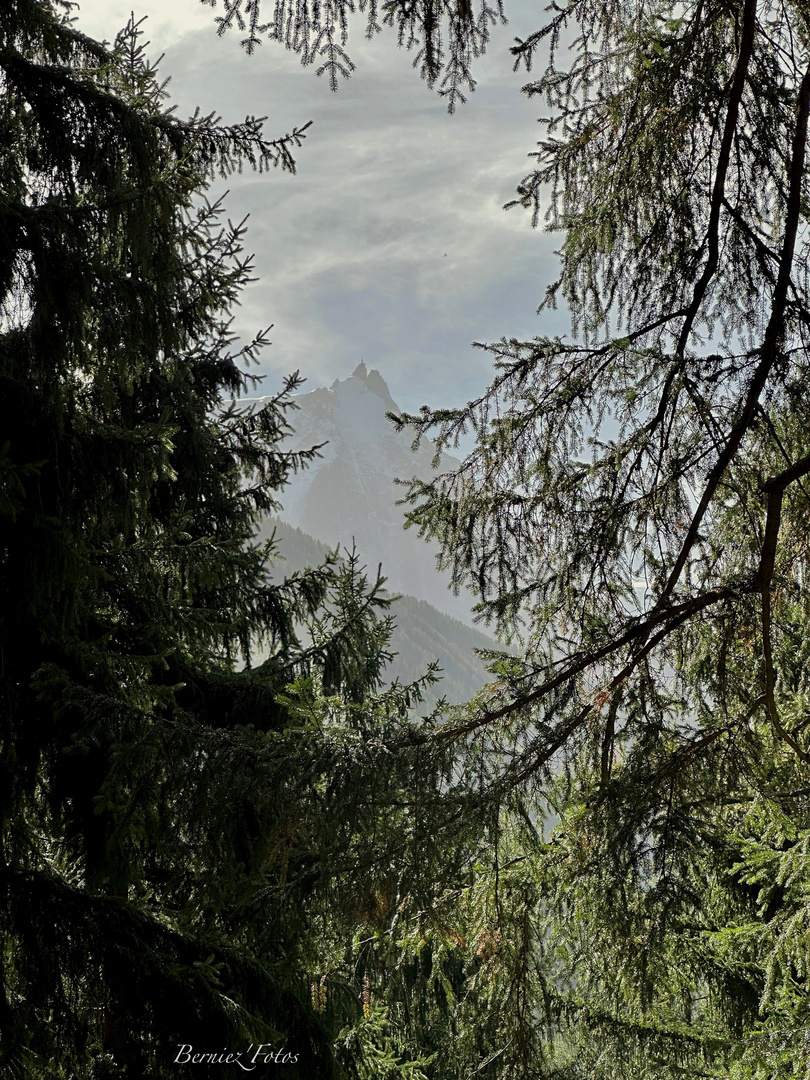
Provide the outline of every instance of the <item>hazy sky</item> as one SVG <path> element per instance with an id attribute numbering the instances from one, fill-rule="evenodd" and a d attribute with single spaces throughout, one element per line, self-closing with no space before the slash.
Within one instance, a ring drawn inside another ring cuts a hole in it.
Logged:
<path id="1" fill-rule="evenodd" d="M 490 51 L 477 66 L 478 90 L 450 117 L 442 100 L 424 85 L 390 32 L 366 44 L 360 22 L 348 49 L 358 69 L 336 94 L 296 57 L 268 42 L 249 58 L 238 45 L 238 32 L 217 38 L 211 9 L 194 0 L 81 0 L 77 27 L 92 36 L 111 40 L 132 11 L 145 16 L 151 57 L 166 53 L 160 67 L 181 114 L 216 111 L 227 122 L 241 121 L 247 113 L 268 116 L 266 132 L 276 137 L 312 119 L 305 145 L 297 152 L 298 174 L 244 174 L 213 186 L 214 195 L 230 187 L 226 203 L 231 219 L 250 214 L 247 250 L 254 253 L 258 282 L 245 293 L 236 326 L 246 334 L 273 322 L 272 347 L 264 354 L 265 390 L 272 393 L 280 374 L 300 368 L 310 389 L 347 377 L 360 360 L 380 369 L 402 409 L 459 404 L 480 392 L 489 380 L 492 360 L 470 343 L 567 330 L 564 315 L 535 316 L 546 285 L 555 275 L 558 237 L 531 228 L 527 211 L 502 208 L 532 164 L 528 156 L 539 137 L 543 103 L 520 94 L 526 72 L 513 73 L 509 47 L 515 35 L 524 37 L 542 22 L 544 5 L 521 1 L 508 6 L 509 26 L 496 29 Z"/>

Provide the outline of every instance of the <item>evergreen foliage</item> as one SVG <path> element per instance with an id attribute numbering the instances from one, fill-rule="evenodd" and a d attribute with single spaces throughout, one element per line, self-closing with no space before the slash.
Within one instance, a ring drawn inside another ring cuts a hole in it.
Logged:
<path id="1" fill-rule="evenodd" d="M 574 338 L 505 339 L 491 347 L 497 373 L 487 393 L 457 410 L 430 411 L 398 421 L 450 448 L 466 433 L 477 445 L 458 471 L 409 486 L 409 521 L 438 541 L 457 580 L 478 587 L 481 614 L 523 643 L 523 658 L 498 662 L 498 681 L 432 738 L 435 746 L 456 738 L 467 806 L 493 806 L 492 852 L 470 881 L 475 912 L 493 912 L 489 955 L 498 1055 L 479 1075 L 506 1077 L 796 1077 L 809 1075 L 807 950 L 810 745 L 807 714 L 808 328 L 807 129 L 810 106 L 810 28 L 807 4 L 777 0 L 668 3 L 572 0 L 551 6 L 547 23 L 511 51 L 530 71 L 545 49 L 543 69 L 524 90 L 546 103 L 545 137 L 515 201 L 563 233 L 560 277 L 549 287 L 544 307 L 563 299 L 572 315 Z M 468 6 L 396 1 L 383 9 L 406 46 L 417 38 L 424 75 L 461 69 L 482 39 Z M 287 44 L 303 53 L 315 9 L 297 6 Z M 343 27 L 355 5 L 336 0 L 318 8 Z M 550 839 L 536 825 L 545 806 L 559 819 Z M 222 32 L 249 6 L 228 0 Z"/>
<path id="2" fill-rule="evenodd" d="M 471 431 L 478 445 L 457 473 L 410 485 L 410 520 L 439 540 L 457 579 L 477 582 L 483 614 L 524 640 L 525 656 L 502 679 L 498 698 L 457 727 L 491 767 L 485 786 L 524 807 L 539 787 L 561 821 L 548 844 L 526 827 L 521 845 L 539 885 L 535 955 L 547 957 L 545 1006 L 563 1075 L 797 1077 L 810 1070 L 806 1031 L 808 991 L 802 929 L 808 916 L 804 851 L 808 830 L 806 476 L 810 469 L 807 405 L 807 125 L 810 102 L 807 6 L 750 1 L 743 5 L 572 3 L 516 54 L 528 61 L 548 42 L 547 67 L 526 90 L 545 99 L 551 113 L 534 171 L 520 187 L 518 201 L 538 213 L 545 184 L 550 188 L 548 227 L 564 231 L 560 278 L 549 287 L 546 305 L 565 298 L 577 337 L 492 345 L 498 375 L 485 396 L 454 412 L 410 417 L 417 436 L 430 431 L 444 448 Z M 565 66 L 558 41 L 574 26 L 579 33 Z"/>
<path id="3" fill-rule="evenodd" d="M 518 200 L 537 214 L 543 185 L 551 186 L 549 226 L 564 231 L 561 274 L 546 298 L 568 303 L 577 338 L 497 343 L 493 387 L 466 407 L 402 419 L 446 448 L 471 431 L 477 445 L 458 471 L 409 487 L 409 518 L 439 541 L 458 580 L 478 585 L 482 613 L 523 646 L 521 656 L 491 655 L 494 682 L 465 706 L 411 723 L 407 707 L 424 686 L 379 689 L 390 633 L 381 581 L 365 582 L 356 558 L 275 580 L 268 549 L 251 544 L 258 514 L 273 509 L 286 475 L 307 458 L 281 451 L 295 378 L 258 414 L 223 404 L 241 391 L 260 339 L 240 354 L 228 331 L 228 312 L 250 272 L 241 235 L 204 196 L 212 176 L 246 164 L 288 167 L 303 131 L 269 142 L 256 119 L 226 130 L 209 117 L 173 118 L 130 27 L 110 52 L 74 32 L 45 0 L 12 0 L 0 11 L 2 502 L 2 975 L 0 1060 L 7 1076 L 174 1075 L 176 1047 L 285 1043 L 299 1055 L 287 1076 L 556 1078 L 716 1076 L 747 1080 L 808 1075 L 808 945 L 807 536 L 808 116 L 810 112 L 810 28 L 805 4 L 757 0 L 656 5 L 573 0 L 513 52 L 528 65 L 548 45 L 548 63 L 528 91 L 545 99 L 553 115 Z M 405 44 L 419 36 L 424 73 L 454 95 L 485 32 L 465 4 L 446 8 L 421 0 L 385 9 Z M 339 1 L 278 20 L 276 38 L 338 70 L 350 6 Z M 259 4 L 243 5 L 255 44 Z M 229 0 L 222 29 L 239 18 L 240 2 Z M 253 643 L 264 643 L 269 659 L 252 668 Z M 576 31 L 567 69 L 558 43 Z"/>
<path id="4" fill-rule="evenodd" d="M 0 668 L 2 764 L 0 791 L 0 1072 L 9 1078 L 177 1076 L 184 1046 L 215 1055 L 264 1045 L 296 1055 L 283 1067 L 289 1077 L 382 1075 L 373 1062 L 391 1060 L 391 1022 L 352 953 L 352 934 L 387 896 L 401 892 L 400 909 L 427 906 L 432 847 L 402 791 L 423 793 L 427 806 L 442 799 L 442 765 L 412 738 L 407 706 L 422 686 L 397 687 L 377 696 L 390 631 L 382 580 L 367 581 L 355 560 L 331 561 L 285 579 L 273 577 L 273 545 L 253 542 L 259 514 L 274 510 L 286 477 L 313 455 L 283 451 L 296 375 L 259 412 L 228 404 L 253 383 L 246 370 L 266 338 L 236 347 L 228 315 L 252 269 L 242 250 L 244 225 L 227 222 L 221 202 L 207 200 L 209 181 L 242 166 L 291 168 L 305 129 L 268 141 L 257 118 L 224 128 L 212 116 L 176 119 L 141 49 L 134 23 L 107 49 L 73 30 L 62 8 L 45 0 L 11 0 L 0 7 L 0 470 Z M 451 879 L 470 856 L 461 840 L 441 852 Z M 209 1061 L 187 1066 L 199 1076 L 233 1075 L 235 1065 Z M 395 1060 L 400 1075 L 418 1076 L 418 1052 Z M 314 1002 L 309 985 L 316 974 L 323 993 Z M 251 667 L 256 646 L 268 657 Z"/>
<path id="5" fill-rule="evenodd" d="M 441 612 L 426 602 L 404 594 L 395 598 L 390 612 L 394 623 L 388 645 L 392 657 L 386 665 L 384 676 L 386 683 L 396 680 L 405 685 L 417 682 L 432 665 L 438 664 L 439 681 L 426 690 L 420 709 L 433 708 L 440 698 L 455 704 L 467 701 L 489 680 L 483 657 L 492 652 L 497 644 L 486 635 Z M 274 536 L 286 573 L 296 573 L 323 563 L 331 553 L 329 547 L 301 530 L 286 523 L 280 518 L 270 517 L 263 520 L 259 533 L 263 537 Z"/>
<path id="6" fill-rule="evenodd" d="M 317 63 L 316 75 L 328 75 L 331 89 L 336 91 L 341 78 L 349 78 L 355 67 L 346 50 L 351 19 L 360 13 L 365 16 L 365 36 L 370 40 L 386 26 L 394 29 L 400 45 L 415 53 L 414 65 L 431 88 L 438 84 L 440 94 L 448 99 L 448 112 L 454 112 L 457 104 L 466 102 L 464 90 L 472 91 L 475 87 L 471 69 L 473 61 L 484 53 L 490 40 L 492 25 L 505 21 L 503 0 L 480 0 L 474 12 L 472 0 L 391 0 L 381 5 L 375 0 L 275 0 L 271 12 L 269 1 L 263 9 L 262 0 L 223 0 L 224 14 L 216 16 L 217 32 L 221 35 L 235 28 L 244 35 L 240 44 L 252 55 L 265 38 L 297 53 L 305 67 Z M 218 0 L 199 0 L 203 4 L 216 8 Z M 261 22 L 263 11 L 271 15 L 267 22 Z"/>

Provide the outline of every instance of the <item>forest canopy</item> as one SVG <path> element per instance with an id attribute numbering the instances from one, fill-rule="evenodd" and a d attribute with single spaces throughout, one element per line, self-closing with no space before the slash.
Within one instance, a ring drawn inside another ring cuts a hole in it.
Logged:
<path id="1" fill-rule="evenodd" d="M 0 11 L 0 366 L 2 801 L 0 1065 L 14 1077 L 177 1076 L 180 1046 L 287 1049 L 286 1076 L 421 1080 L 709 1076 L 767 1080 L 807 1075 L 810 790 L 807 700 L 808 328 L 807 128 L 810 111 L 810 29 L 806 5 L 757 0 L 655 5 L 572 0 L 512 51 L 538 74 L 525 88 L 549 109 L 543 140 L 516 200 L 562 234 L 560 272 L 544 304 L 567 303 L 574 335 L 493 344 L 494 382 L 475 402 L 396 421 L 445 448 L 470 433 L 475 446 L 458 469 L 407 488 L 409 524 L 439 541 L 457 582 L 475 589 L 481 615 L 520 646 L 520 654 L 490 654 L 491 684 L 467 705 L 418 717 L 422 683 L 380 691 L 390 629 L 381 584 L 353 557 L 282 578 L 254 536 L 260 515 L 277 507 L 286 478 L 312 455 L 285 453 L 297 374 L 259 411 L 238 405 L 264 336 L 242 348 L 229 331 L 231 312 L 250 273 L 241 224 L 229 224 L 209 185 L 239 166 L 292 168 L 306 129 L 272 140 L 255 117 L 226 128 L 213 117 L 175 118 L 131 24 L 109 49 L 81 36 L 47 0 L 10 0 Z M 373 7 L 366 16 L 389 22 L 453 105 L 499 11 L 427 0 Z M 269 34 L 338 75 L 353 4 L 277 5 Z M 260 30 L 260 4 L 226 0 L 224 30 L 245 20 L 249 49 Z M 211 1060 L 196 1075 L 233 1075 Z M 256 642 L 269 658 L 252 667 Z"/>
<path id="2" fill-rule="evenodd" d="M 477 444 L 459 470 L 409 485 L 408 522 L 439 542 L 457 583 L 475 589 L 483 616 L 524 643 L 523 660 L 502 663 L 489 693 L 436 738 L 457 741 L 477 799 L 498 801 L 500 826 L 526 881 L 526 926 L 514 978 L 526 1030 L 548 1019 L 550 1040 L 513 1065 L 517 1037 L 498 1064 L 498 1075 L 542 1075 L 798 1077 L 806 1074 L 808 766 L 807 664 L 808 376 L 807 124 L 810 107 L 810 28 L 806 4 L 774 1 L 662 3 L 573 0 L 550 6 L 545 23 L 511 50 L 532 78 L 523 89 L 545 107 L 544 133 L 515 201 L 561 236 L 559 276 L 548 285 L 540 316 L 562 300 L 571 314 L 573 337 L 508 338 L 489 346 L 496 372 L 487 392 L 456 409 L 431 410 L 395 421 L 447 448 L 471 434 Z M 503 9 L 428 0 L 395 1 L 381 8 L 361 3 L 370 36 L 388 24 L 452 107 Z M 227 0 L 219 31 L 243 24 L 249 50 L 262 34 L 328 66 L 334 42 L 348 50 L 355 4 L 275 5 L 269 22 L 261 24 L 262 5 Z M 536 812 L 548 804 L 560 821 L 549 841 L 535 834 Z"/>

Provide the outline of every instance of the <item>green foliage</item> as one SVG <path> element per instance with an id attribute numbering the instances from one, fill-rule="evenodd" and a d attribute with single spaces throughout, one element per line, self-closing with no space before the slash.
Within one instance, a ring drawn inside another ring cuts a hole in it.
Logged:
<path id="1" fill-rule="evenodd" d="M 409 596 L 398 596 L 391 609 L 394 624 L 388 645 L 392 657 L 386 665 L 385 679 L 390 682 L 397 678 L 402 685 L 417 682 L 431 665 L 438 663 L 439 682 L 425 691 L 424 702 L 433 709 L 439 697 L 453 703 L 461 703 L 471 698 L 487 680 L 487 668 L 478 654 L 491 654 L 497 644 L 484 634 L 440 612 L 429 604 Z M 284 561 L 282 565 L 286 574 L 296 573 L 322 563 L 329 554 L 328 546 L 278 518 L 271 517 L 263 521 L 259 535 L 263 537 L 273 536 Z"/>
<path id="2" fill-rule="evenodd" d="M 807 739 L 807 403 L 807 123 L 810 106 L 810 59 L 805 8 L 752 1 L 739 8 L 703 3 L 672 6 L 572 3 L 517 53 L 529 62 L 544 39 L 551 49 L 544 73 L 526 89 L 545 98 L 551 111 L 535 170 L 519 190 L 519 200 L 537 215 L 544 185 L 550 185 L 549 227 L 564 230 L 561 272 L 545 302 L 565 298 L 580 340 L 503 341 L 493 347 L 497 376 L 486 394 L 462 409 L 405 418 L 417 434 L 436 435 L 440 450 L 472 432 L 477 445 L 457 473 L 411 484 L 409 516 L 425 534 L 439 539 L 458 582 L 477 582 L 483 612 L 524 640 L 525 656 L 501 679 L 497 698 L 479 702 L 455 725 L 468 760 L 487 763 L 475 800 L 498 796 L 523 818 L 539 793 L 560 821 L 549 843 L 521 839 L 544 900 L 537 906 L 553 1022 L 548 1041 L 563 1076 L 803 1076 L 810 1068 L 806 1023 L 804 838 L 810 755 Z M 566 68 L 561 68 L 560 35 L 576 26 L 578 34 Z"/>
<path id="3" fill-rule="evenodd" d="M 380 690 L 389 632 L 381 581 L 365 582 L 356 556 L 276 581 L 252 532 L 302 457 L 280 451 L 295 376 L 259 414 L 223 405 L 248 384 L 241 365 L 262 341 L 234 353 L 226 319 L 250 268 L 241 255 L 242 226 L 220 226 L 221 207 L 203 200 L 208 181 L 242 163 L 287 166 L 304 129 L 269 143 L 255 120 L 224 130 L 209 117 L 180 122 L 168 113 L 130 27 L 110 53 L 72 32 L 47 3 L 15 0 L 0 13 L 2 279 L 2 741 L 2 1055 L 10 1075 L 168 1075 L 177 1043 L 287 1041 L 300 1055 L 289 1076 L 541 1078 L 796 1077 L 810 1073 L 807 1039 L 808 836 L 807 437 L 807 126 L 810 113 L 810 29 L 804 4 L 661 4 L 573 1 L 513 52 L 529 66 L 545 41 L 549 62 L 529 89 L 554 113 L 518 201 L 537 211 L 542 184 L 551 187 L 550 227 L 564 230 L 561 273 L 546 301 L 566 300 L 579 337 L 496 344 L 494 385 L 468 406 L 401 420 L 445 446 L 472 432 L 476 447 L 457 472 L 410 485 L 409 516 L 424 533 L 439 539 L 457 580 L 477 585 L 481 612 L 522 644 L 522 656 L 490 656 L 495 681 L 465 706 L 410 722 L 409 706 L 426 684 Z M 428 80 L 446 70 L 452 103 L 492 13 L 431 7 L 431 1 L 386 9 L 406 45 L 417 30 Z M 337 2 L 280 21 L 270 33 L 336 73 L 349 6 Z M 560 69 L 560 40 L 577 30 L 568 68 Z M 448 62 L 441 53 L 444 18 L 452 25 Z M 220 29 L 241 17 L 235 0 Z M 251 667 L 254 642 L 268 658 Z"/>
<path id="4" fill-rule="evenodd" d="M 497 911 L 499 1020 L 489 1043 L 499 1058 L 481 1071 L 504 1077 L 806 1076 L 810 1071 L 807 1039 L 807 888 L 805 871 L 810 752 L 807 709 L 808 329 L 808 118 L 810 114 L 810 29 L 806 4 L 751 0 L 739 5 L 572 0 L 550 8 L 549 22 L 511 51 L 530 72 L 544 48 L 545 66 L 524 90 L 547 103 L 544 138 L 516 200 L 562 234 L 560 277 L 548 287 L 545 306 L 564 300 L 572 316 L 575 339 L 504 340 L 490 347 L 497 371 L 490 389 L 465 407 L 400 418 L 398 424 L 437 439 L 439 452 L 472 435 L 476 447 L 457 471 L 410 484 L 408 519 L 439 543 L 457 583 L 477 586 L 481 613 L 524 645 L 521 659 L 499 659 L 494 683 L 427 740 L 428 746 L 456 745 L 457 763 L 448 795 L 490 823 L 465 887 L 478 895 L 474 908 Z M 421 0 L 385 8 L 395 26 L 418 24 L 422 58 L 437 57 L 453 12 Z M 487 869 L 503 845 L 527 881 L 507 897 Z M 458 32 L 448 48 L 460 65 L 475 51 L 479 24 L 458 4 Z M 293 20 L 299 52 L 312 19 L 306 8 Z M 558 824 L 547 840 L 536 825 L 547 807 Z M 324 17 L 346 19 L 354 8 L 337 0 Z M 223 31 L 243 6 L 229 1 Z"/>
<path id="5" fill-rule="evenodd" d="M 265 335 L 239 349 L 229 330 L 230 311 L 252 270 L 242 251 L 243 225 L 225 221 L 221 203 L 207 199 L 209 182 L 242 166 L 291 168 L 304 129 L 267 141 L 257 119 L 225 129 L 212 117 L 175 118 L 142 52 L 132 23 L 109 50 L 75 32 L 54 6 L 40 0 L 13 0 L 0 10 L 0 424 L 1 431 L 0 664 L 2 771 L 0 790 L 0 1060 L 4 1076 L 27 1077 L 175 1076 L 180 1046 L 211 1052 L 283 1043 L 297 1056 L 287 1076 L 370 1075 L 363 1061 L 390 1060 L 387 1020 L 371 1021 L 351 996 L 326 1018 L 313 1006 L 308 985 L 324 954 L 341 957 L 358 924 L 358 894 L 391 873 L 402 879 L 425 853 L 422 816 L 409 814 L 407 797 L 440 801 L 447 755 L 422 755 L 406 714 L 422 686 L 396 687 L 378 696 L 390 628 L 382 580 L 367 581 L 354 557 L 276 579 L 273 545 L 254 542 L 259 515 L 274 510 L 287 476 L 315 453 L 284 451 L 297 374 L 258 412 L 232 403 L 253 381 L 244 367 L 256 358 Z M 335 1057 L 331 1044 L 340 1031 L 365 1049 Z M 195 1064 L 198 1075 L 221 1075 L 233 1065 Z"/>

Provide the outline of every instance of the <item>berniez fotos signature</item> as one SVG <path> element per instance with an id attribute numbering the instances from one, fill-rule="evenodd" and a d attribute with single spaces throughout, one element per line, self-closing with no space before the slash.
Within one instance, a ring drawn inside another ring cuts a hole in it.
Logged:
<path id="1" fill-rule="evenodd" d="M 178 1044 L 178 1053 L 174 1060 L 174 1064 L 235 1064 L 245 1071 L 252 1071 L 258 1066 L 271 1064 L 282 1065 L 298 1063 L 299 1054 L 288 1051 L 284 1046 L 274 1051 L 272 1044 L 261 1044 L 254 1050 L 253 1043 L 245 1050 L 232 1051 L 225 1048 L 220 1051 L 195 1051 L 193 1044 Z"/>

